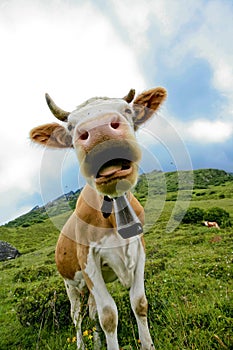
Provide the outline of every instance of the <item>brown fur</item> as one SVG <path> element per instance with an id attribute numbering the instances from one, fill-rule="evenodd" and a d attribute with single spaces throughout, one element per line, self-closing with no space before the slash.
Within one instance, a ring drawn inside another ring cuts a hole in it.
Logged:
<path id="1" fill-rule="evenodd" d="M 212 222 L 206 221 L 205 220 L 204 225 L 210 228 L 213 228 L 211 227 L 215 228 L 220 229 L 220 228 L 217 222 Z"/>
<path id="2" fill-rule="evenodd" d="M 69 136 L 64 128 L 64 127 L 56 123 L 49 123 L 51 124 L 46 124 L 33 128 L 30 132 L 30 138 L 32 141 L 44 146 L 55 148 L 67 148 L 72 147 L 72 139 L 70 135 Z"/>
<path id="3" fill-rule="evenodd" d="M 60 234 L 57 244 L 55 256 L 56 265 L 59 272 L 65 279 L 70 279 L 70 280 L 74 279 L 75 274 L 76 272 L 81 270 L 81 268 L 76 254 L 77 244 L 66 236 L 62 234 Z"/>
<path id="4" fill-rule="evenodd" d="M 69 279 L 73 279 L 76 271 L 84 270 L 86 266 L 88 252 L 88 248 L 90 241 L 100 242 L 104 235 L 112 233 L 116 226 L 114 214 L 112 213 L 106 220 L 101 213 L 101 207 L 103 198 L 98 195 L 95 190 L 88 185 L 86 185 L 82 191 L 77 202 L 75 213 L 69 218 L 63 229 L 58 241 L 56 251 L 56 262 L 59 273 L 65 278 Z M 143 208 L 136 198 L 134 197 L 132 193 L 128 193 L 128 197 L 132 207 L 142 223 L 144 225 L 144 212 Z M 90 281 L 86 281 L 87 285 L 90 285 Z M 144 246 L 144 241 L 143 237 L 141 239 Z M 95 229 L 98 227 L 103 229 L 101 230 Z"/>
<path id="5" fill-rule="evenodd" d="M 100 210 L 103 203 L 103 194 L 111 197 L 120 196 L 136 184 L 138 164 L 141 156 L 141 152 L 131 126 L 133 121 L 135 130 L 152 116 L 166 97 L 166 90 L 162 88 L 155 88 L 139 94 L 133 102 L 132 120 L 126 121 L 123 114 L 117 110 L 117 128 L 113 127 L 115 112 L 111 113 L 101 114 L 95 118 L 87 118 L 85 122 L 75 125 L 73 134 L 70 129 L 56 123 L 51 123 L 37 127 L 31 130 L 30 137 L 33 142 L 52 148 L 75 148 L 79 161 L 81 170 L 88 182 L 80 194 L 75 210 L 63 228 L 57 243 L 55 257 L 58 270 L 66 281 L 67 293 L 71 302 L 71 313 L 77 329 L 77 345 L 82 342 L 81 335 L 80 296 L 84 291 L 85 286 L 84 279 L 89 290 L 94 296 L 102 327 L 105 332 L 108 350 L 111 350 L 113 343 L 115 350 L 118 346 L 117 339 L 112 339 L 117 327 L 117 314 L 116 307 L 103 283 L 111 282 L 118 276 L 123 285 L 132 287 L 130 295 L 132 308 L 137 317 L 139 333 L 143 334 L 142 338 L 142 349 L 154 349 L 147 324 L 147 302 L 144 291 L 144 253 L 145 245 L 143 236 L 134 245 L 130 246 L 130 240 L 125 242 L 125 248 L 119 247 L 114 257 L 103 254 L 105 241 L 108 245 L 113 238 L 119 241 L 119 237 L 112 237 L 117 234 L 115 217 L 113 212 L 106 219 Z M 72 115 L 59 109 L 47 94 L 46 99 L 51 110 L 57 118 L 63 121 L 72 122 Z M 102 176 L 101 172 L 110 160 L 109 154 L 112 160 L 118 161 L 115 167 L 119 165 L 119 159 L 125 158 L 128 162 L 126 168 L 121 160 L 121 168 L 110 174 Z M 128 198 L 132 207 L 142 223 L 144 225 L 144 210 L 132 193 L 128 192 Z M 135 90 L 131 90 L 125 98 L 125 105 L 133 100 Z M 82 107 L 87 106 L 90 100 L 77 108 L 77 118 L 81 116 L 78 112 Z M 102 253 L 95 250 L 94 242 L 101 245 Z M 101 268 L 103 279 L 98 276 Z M 80 136 L 80 124 L 84 130 Z M 100 286 L 102 291 L 100 296 L 98 293 Z M 96 264 L 96 259 L 102 259 Z M 80 121 L 76 119 L 76 124 Z M 140 265 L 140 269 L 135 268 Z M 125 277 L 129 281 L 124 281 Z"/>
<path id="6" fill-rule="evenodd" d="M 115 228 L 116 224 L 112 213 L 107 220 L 102 215 L 101 209 L 103 198 L 103 196 L 99 196 L 93 188 L 88 185 L 86 185 L 83 190 L 77 202 L 75 211 L 77 216 L 85 223 L 89 226 L 91 225 L 95 228 L 99 227 L 102 228 Z M 91 237 L 92 240 L 98 241 L 102 238 L 101 234 L 98 238 L 98 230 L 95 229 L 95 237 Z"/>
<path id="7" fill-rule="evenodd" d="M 133 107 L 136 114 L 134 118 L 134 127 L 136 131 L 139 126 L 148 120 L 165 100 L 167 96 L 167 93 L 165 89 L 161 87 L 157 87 L 146 91 L 142 93 L 137 96 L 133 103 Z M 32 141 L 40 144 L 44 146 L 55 148 L 68 148 L 73 147 L 72 142 L 71 136 L 67 132 L 67 130 L 62 126 L 56 123 L 50 123 L 33 128 L 30 133 L 30 137 Z"/>
<path id="8" fill-rule="evenodd" d="M 147 316 L 148 306 L 147 299 L 146 301 L 145 297 L 142 297 L 138 299 L 136 306 L 136 311 L 137 315 L 145 317 Z"/>
<path id="9" fill-rule="evenodd" d="M 113 333 L 115 330 L 117 326 L 115 313 L 113 309 L 112 311 L 112 308 L 108 306 L 107 306 L 103 308 L 103 309 L 102 324 L 103 328 L 108 332 Z"/>
<path id="10" fill-rule="evenodd" d="M 134 109 L 136 112 L 136 116 L 134 120 L 134 124 L 135 130 L 137 130 L 139 126 L 145 122 L 150 118 L 163 102 L 166 98 L 167 97 L 167 93 L 165 89 L 161 87 L 157 87 L 157 88 L 150 89 L 136 97 L 134 101 Z"/>

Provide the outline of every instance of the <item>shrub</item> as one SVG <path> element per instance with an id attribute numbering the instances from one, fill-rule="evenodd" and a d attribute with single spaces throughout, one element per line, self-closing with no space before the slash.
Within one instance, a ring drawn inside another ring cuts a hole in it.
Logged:
<path id="1" fill-rule="evenodd" d="M 33 267 L 26 267 L 16 273 L 15 274 L 13 278 L 13 282 L 30 282 L 35 281 L 42 280 L 54 274 L 54 269 L 53 267 L 41 266 L 35 267 L 31 266 Z"/>
<path id="2" fill-rule="evenodd" d="M 225 210 L 221 208 L 217 207 L 213 207 L 206 211 L 202 209 L 197 207 L 192 207 L 194 208 L 189 208 L 186 212 L 186 213 L 182 210 L 174 215 L 174 219 L 177 221 L 182 221 L 182 223 L 187 223 L 185 224 L 194 223 L 198 223 L 202 221 L 203 220 L 209 221 L 213 221 L 217 222 L 220 226 L 224 227 L 228 227 L 231 226 L 231 222 L 229 213 Z"/>
<path id="3" fill-rule="evenodd" d="M 178 213 L 174 216 L 174 219 L 178 221 L 182 220 L 183 223 L 197 223 L 202 221 L 204 216 L 204 210 L 197 207 L 193 207 L 188 209 L 184 215 L 184 211 L 182 211 Z"/>
<path id="4" fill-rule="evenodd" d="M 29 326 L 40 327 L 45 325 L 48 329 L 64 327 L 71 323 L 70 312 L 70 306 L 68 298 L 66 294 L 65 289 L 63 283 L 59 283 L 53 286 L 49 286 L 43 283 L 38 286 L 34 286 L 30 291 L 28 287 L 24 288 L 16 288 L 14 295 L 17 302 L 16 312 L 20 322 L 24 326 Z"/>
<path id="5" fill-rule="evenodd" d="M 204 220 L 212 221 L 216 221 L 220 226 L 224 227 L 231 226 L 230 216 L 228 212 L 225 210 L 221 208 L 217 207 L 213 207 L 206 211 L 206 212 L 204 216 Z"/>
<path id="6" fill-rule="evenodd" d="M 24 222 L 21 226 L 25 228 L 30 226 L 32 224 L 28 222 Z"/>

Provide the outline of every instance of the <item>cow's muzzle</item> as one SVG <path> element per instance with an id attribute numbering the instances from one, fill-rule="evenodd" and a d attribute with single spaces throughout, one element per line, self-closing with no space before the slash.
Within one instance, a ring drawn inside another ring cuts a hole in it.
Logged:
<path id="1" fill-rule="evenodd" d="M 129 141 L 125 140 L 109 140 L 111 141 L 106 141 L 95 146 L 86 156 L 83 162 L 82 167 L 83 172 L 85 176 L 90 177 L 94 177 L 97 183 L 113 178 L 126 176 L 131 173 L 133 164 L 138 163 L 141 157 L 141 152 L 136 142 Z"/>

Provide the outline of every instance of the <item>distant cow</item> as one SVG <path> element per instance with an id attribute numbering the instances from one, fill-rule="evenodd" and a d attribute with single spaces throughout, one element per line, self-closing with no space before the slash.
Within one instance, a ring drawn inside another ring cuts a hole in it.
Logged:
<path id="1" fill-rule="evenodd" d="M 105 283 L 113 281 L 117 278 L 126 288 L 130 288 L 130 302 L 137 321 L 142 350 L 153 350 L 154 346 L 149 332 L 147 320 L 147 300 L 145 296 L 144 285 L 145 246 L 142 234 L 123 239 L 116 228 L 116 221 L 115 214 L 112 210 L 112 200 L 126 194 L 128 201 L 143 225 L 144 221 L 144 212 L 142 207 L 130 191 L 137 181 L 138 171 L 138 166 L 141 156 L 141 152 L 135 137 L 135 130 L 151 117 L 166 97 L 166 89 L 158 87 L 139 94 L 134 100 L 134 90 L 130 90 L 129 94 L 123 98 L 92 98 L 76 108 L 73 112 L 69 113 L 59 108 L 46 93 L 46 99 L 52 114 L 65 124 L 52 123 L 36 127 L 30 133 L 31 140 L 44 146 L 59 148 L 74 148 L 78 158 L 81 171 L 87 182 L 78 199 L 76 208 L 62 230 L 56 248 L 56 262 L 58 270 L 63 277 L 71 305 L 71 315 L 77 331 L 77 349 L 84 349 L 81 328 L 82 317 L 80 296 L 88 289 L 90 293 L 89 300 L 90 317 L 94 319 L 98 313 L 100 325 L 105 334 L 108 350 L 119 350 L 117 335 L 118 314 L 116 304 L 107 289 Z M 95 349 L 101 348 L 97 332 L 94 338 L 96 338 Z"/>
<path id="2" fill-rule="evenodd" d="M 204 224 L 206 227 L 213 228 L 211 227 L 215 228 L 220 229 L 220 228 L 217 222 L 214 222 L 204 221 Z"/>

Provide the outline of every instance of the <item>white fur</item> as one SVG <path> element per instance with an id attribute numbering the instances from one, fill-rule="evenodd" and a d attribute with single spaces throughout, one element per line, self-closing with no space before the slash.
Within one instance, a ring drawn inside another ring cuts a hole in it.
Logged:
<path id="1" fill-rule="evenodd" d="M 130 108 L 128 103 L 121 99 L 115 99 L 105 98 L 107 99 L 99 98 L 94 98 L 87 101 L 83 104 L 79 106 L 69 115 L 68 119 L 68 123 L 72 124 L 75 127 L 79 127 L 83 124 L 87 122 L 95 122 L 95 121 L 99 122 L 99 118 L 104 115 L 113 113 L 125 116 L 126 122 L 130 123 L 133 130 L 133 123 L 132 118 L 128 116 L 124 112 L 126 108 Z"/>
<path id="2" fill-rule="evenodd" d="M 103 322 L 105 316 L 104 311 L 106 307 L 111 309 L 116 321 L 116 326 L 118 322 L 118 314 L 116 305 L 106 286 L 106 281 L 103 276 L 107 278 L 110 273 L 110 280 L 117 277 L 124 287 L 130 288 L 130 302 L 136 318 L 138 326 L 140 340 L 143 345 L 142 349 L 149 350 L 155 350 L 150 336 L 146 318 L 138 315 L 136 311 L 137 306 L 137 302 L 141 297 L 146 300 L 144 286 L 144 276 L 145 254 L 140 235 L 124 241 L 126 244 L 122 244 L 122 238 L 117 234 L 113 234 L 102 239 L 99 243 L 93 242 L 90 245 L 85 272 L 93 284 L 91 295 L 95 298 L 91 299 L 92 315 L 93 320 L 98 311 L 99 321 L 106 336 L 107 346 L 107 350 L 119 350 L 117 335 L 117 326 L 110 333 L 108 330 L 104 329 Z M 82 273 L 80 272 L 75 275 L 74 281 L 66 281 L 67 292 L 71 303 L 71 315 L 77 330 L 77 343 L 78 349 L 84 349 L 84 345 L 81 332 L 82 312 L 80 302 L 80 296 L 85 286 L 85 282 L 82 279 Z M 96 349 L 100 349 L 100 341 L 96 333 L 97 345 Z M 108 269 L 103 275 L 103 270 L 108 265 Z M 119 244 L 117 247 L 117 240 Z"/>

